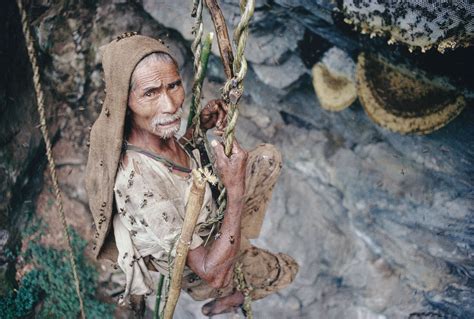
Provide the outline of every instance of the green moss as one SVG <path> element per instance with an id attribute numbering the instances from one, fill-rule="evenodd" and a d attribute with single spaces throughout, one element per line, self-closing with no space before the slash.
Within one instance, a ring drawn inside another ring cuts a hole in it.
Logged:
<path id="1" fill-rule="evenodd" d="M 38 318 L 76 318 L 79 313 L 79 302 L 76 294 L 75 287 L 67 252 L 40 245 L 37 241 L 31 241 L 23 256 L 26 261 L 35 265 L 35 269 L 27 273 L 22 279 L 17 289 L 9 290 L 6 295 L 0 297 L 0 317 L 5 319 L 26 317 L 32 314 L 36 305 L 39 305 Z M 82 293 L 85 305 L 86 314 L 87 318 L 112 318 L 114 306 L 96 300 L 97 280 L 98 275 L 93 265 L 85 258 L 83 253 L 87 243 L 71 228 L 73 249 L 75 253 L 79 277 L 82 285 Z"/>

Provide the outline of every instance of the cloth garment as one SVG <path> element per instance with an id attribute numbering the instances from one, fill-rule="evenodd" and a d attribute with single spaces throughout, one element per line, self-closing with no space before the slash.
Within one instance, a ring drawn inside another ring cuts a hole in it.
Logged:
<path id="1" fill-rule="evenodd" d="M 295 260 L 286 254 L 280 253 L 275 254 L 263 249 L 254 246 L 250 246 L 240 252 L 239 256 L 235 262 L 242 264 L 242 271 L 251 299 L 256 300 L 261 299 L 286 287 L 293 281 L 298 271 L 299 267 Z M 213 288 L 194 274 L 191 273 L 184 276 L 182 287 L 194 300 L 202 301 L 211 298 L 225 297 L 235 292 L 236 288 L 235 273 L 233 279 L 228 286 L 219 289 Z"/>
<path id="2" fill-rule="evenodd" d="M 180 233 L 186 207 L 186 203 L 192 183 L 191 179 L 171 173 L 166 165 L 140 153 L 127 151 L 127 166 L 121 162 L 115 184 L 115 197 L 118 213 L 113 219 L 114 234 L 119 253 L 117 263 L 126 275 L 126 288 L 122 300 L 133 294 L 137 295 L 153 293 L 156 283 L 152 278 L 157 278 L 145 264 L 145 259 L 157 270 L 165 275 L 169 272 L 168 263 L 170 255 L 174 257 L 173 245 Z M 241 249 L 238 259 L 242 264 L 242 268 L 245 279 L 253 287 L 251 297 L 258 299 L 286 286 L 293 280 L 298 268 L 293 259 L 285 254 L 273 254 L 250 245 L 248 236 L 258 236 L 269 199 L 281 168 L 281 156 L 272 145 L 261 145 L 249 153 L 246 175 L 246 189 L 243 214 Z M 218 290 L 210 287 L 186 267 L 184 273 L 183 289 L 187 290 L 193 298 L 199 300 L 229 294 L 234 290 L 233 284 L 223 289 Z M 210 231 L 210 226 L 204 227 L 206 220 L 215 216 L 216 208 L 208 185 L 190 249 L 194 249 L 203 244 Z M 195 168 L 198 163 L 193 161 L 191 166 Z M 199 158 L 197 150 L 193 158 Z M 215 240 L 213 236 L 208 245 Z"/>
<path id="3" fill-rule="evenodd" d="M 175 255 L 174 245 L 180 234 L 185 215 L 187 200 L 192 184 L 192 178 L 190 174 L 186 177 L 172 173 L 166 165 L 141 153 L 134 151 L 126 151 L 127 165 L 121 160 L 117 174 L 114 189 L 116 206 L 119 212 L 113 217 L 114 236 L 118 250 L 117 264 L 126 273 L 127 283 L 123 298 L 131 294 L 148 294 L 152 292 L 155 286 L 145 265 L 144 258 L 156 269 L 162 274 L 167 275 L 169 271 L 168 263 L 170 255 L 173 259 Z M 206 185 L 204 200 L 190 247 L 190 251 L 203 244 L 203 240 L 210 232 L 210 227 L 202 227 L 205 221 L 209 218 L 215 217 L 217 211 L 209 185 Z M 199 150 L 194 150 L 194 156 L 190 158 L 192 170 L 200 166 L 194 159 L 199 159 Z M 186 268 L 185 273 L 189 273 L 190 269 Z"/>
<path id="4" fill-rule="evenodd" d="M 163 52 L 169 54 L 173 59 L 173 55 L 169 50 L 164 42 L 149 37 L 138 35 L 134 35 L 115 39 L 105 46 L 102 62 L 105 80 L 106 96 L 99 116 L 91 129 L 89 155 L 87 164 L 85 181 L 89 200 L 89 206 L 92 213 L 96 229 L 94 249 L 95 258 L 102 259 L 116 260 L 117 250 L 114 240 L 112 229 L 112 217 L 115 208 L 113 204 L 113 188 L 121 154 L 125 119 L 131 75 L 139 62 L 148 55 L 155 52 Z"/>

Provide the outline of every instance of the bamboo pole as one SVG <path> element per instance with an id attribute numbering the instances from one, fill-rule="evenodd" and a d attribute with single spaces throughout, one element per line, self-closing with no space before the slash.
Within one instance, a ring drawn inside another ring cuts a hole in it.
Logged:
<path id="1" fill-rule="evenodd" d="M 154 319 L 160 319 L 160 308 L 162 296 L 162 292 L 164 280 L 164 275 L 160 273 L 159 282 L 158 282 L 156 298 L 155 304 Z"/>
<path id="2" fill-rule="evenodd" d="M 190 192 L 189 199 L 187 204 L 186 213 L 181 233 L 177 243 L 176 254 L 173 270 L 172 270 L 170 287 L 167 300 L 164 311 L 164 319 L 172 319 L 174 312 L 181 290 L 182 278 L 187 256 L 198 217 L 200 213 L 204 198 L 206 181 L 197 170 L 192 170 L 193 182 Z"/>
<path id="3" fill-rule="evenodd" d="M 199 71 L 195 76 L 195 80 L 193 86 L 193 94 L 191 102 L 190 113 L 189 113 L 187 126 L 188 128 L 192 125 L 197 111 L 199 114 L 198 105 L 200 103 L 201 95 L 201 90 L 203 83 L 207 70 L 208 62 L 211 51 L 211 46 L 214 35 L 211 31 L 204 39 L 200 59 L 200 66 Z"/>

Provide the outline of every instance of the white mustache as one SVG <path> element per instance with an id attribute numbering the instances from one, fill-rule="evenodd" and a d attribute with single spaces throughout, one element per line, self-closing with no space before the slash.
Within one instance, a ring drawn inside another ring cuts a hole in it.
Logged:
<path id="1" fill-rule="evenodd" d="M 181 108 L 175 113 L 171 115 L 165 115 L 155 116 L 151 121 L 151 126 L 156 129 L 157 126 L 159 125 L 168 124 L 175 121 L 179 119 L 181 119 L 183 113 L 183 109 Z"/>

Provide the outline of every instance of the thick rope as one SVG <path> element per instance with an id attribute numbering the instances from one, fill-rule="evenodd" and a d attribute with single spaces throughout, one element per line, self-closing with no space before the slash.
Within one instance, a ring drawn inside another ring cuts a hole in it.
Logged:
<path id="1" fill-rule="evenodd" d="M 241 292 L 244 296 L 244 301 L 242 305 L 242 309 L 244 312 L 245 317 L 249 319 L 253 319 L 253 314 L 251 306 L 251 299 L 250 294 L 253 290 L 252 286 L 248 284 L 243 273 L 242 268 L 243 266 L 241 262 L 238 262 L 234 267 L 234 281 L 237 290 Z"/>
<path id="2" fill-rule="evenodd" d="M 224 86 L 223 95 L 224 99 L 228 102 L 227 125 L 224 132 L 225 146 L 225 152 L 228 157 L 231 154 L 235 128 L 239 114 L 238 107 L 238 103 L 243 91 L 243 80 L 247 71 L 247 63 L 244 54 L 248 33 L 248 28 L 249 22 L 253 14 L 255 6 L 255 0 L 241 0 L 240 3 L 241 15 L 241 19 L 234 32 L 234 41 L 237 46 L 236 56 L 234 57 L 233 68 L 234 78 L 228 80 Z"/>
<path id="3" fill-rule="evenodd" d="M 85 314 L 83 301 L 81 293 L 79 278 L 77 272 L 77 267 L 71 242 L 71 238 L 68 230 L 62 199 L 61 192 L 59 188 L 55 162 L 52 153 L 52 146 L 49 136 L 45 113 L 43 88 L 41 87 L 40 74 L 35 51 L 33 38 L 30 32 L 28 20 L 26 12 L 22 4 L 21 0 L 16 0 L 21 17 L 22 27 L 27 47 L 28 54 L 32 68 L 33 74 L 34 87 L 36 95 L 38 112 L 40 117 L 40 128 L 45 142 L 47 159 L 48 159 L 49 168 L 56 197 L 56 204 L 58 207 L 59 216 L 62 223 L 64 236 L 65 237 L 75 283 L 76 292 L 79 300 L 81 315 L 82 319 L 86 319 Z"/>
<path id="4" fill-rule="evenodd" d="M 237 50 L 233 64 L 233 70 L 234 78 L 227 81 L 224 87 L 223 95 L 228 103 L 227 124 L 224 132 L 225 146 L 225 153 L 228 157 L 232 152 L 232 146 L 234 139 L 235 126 L 236 126 L 239 113 L 238 107 L 238 103 L 243 92 L 243 80 L 247 72 L 247 63 L 244 54 L 248 33 L 249 22 L 253 14 L 255 6 L 255 0 L 240 0 L 241 19 L 234 32 L 234 41 L 237 46 Z M 242 307 L 247 318 L 253 319 L 253 314 L 251 306 L 251 298 L 249 292 L 249 288 L 242 273 L 241 264 L 237 264 L 234 269 L 236 279 L 237 289 L 244 294 L 244 302 Z M 225 189 L 223 189 L 219 197 L 218 202 L 219 210 L 218 215 L 222 215 L 226 205 L 225 197 Z"/>
<path id="5" fill-rule="evenodd" d="M 194 56 L 194 73 L 193 94 L 193 98 L 192 102 L 194 111 L 196 116 L 194 116 L 193 121 L 195 125 L 195 130 L 193 136 L 194 141 L 196 144 L 196 139 L 198 136 L 202 136 L 202 132 L 200 130 L 200 115 L 202 107 L 201 104 L 201 94 L 202 82 L 200 83 L 199 79 L 201 78 L 203 71 L 201 60 L 202 45 L 201 45 L 203 33 L 202 13 L 203 9 L 203 4 L 202 0 L 194 0 L 193 7 L 193 15 L 195 15 L 195 23 L 193 28 L 193 32 L 195 36 L 194 40 L 191 47 L 192 52 Z"/>
<path id="6" fill-rule="evenodd" d="M 234 41 L 237 45 L 237 53 L 234 59 L 233 66 L 233 72 L 236 76 L 230 79 L 225 83 L 222 96 L 228 105 L 227 118 L 227 125 L 224 131 L 225 154 L 229 157 L 232 151 L 232 146 L 234 138 L 234 133 L 239 113 L 238 107 L 238 103 L 243 92 L 243 83 L 242 83 L 247 71 L 247 63 L 244 54 L 245 47 L 248 34 L 248 28 L 249 22 L 253 14 L 255 5 L 255 0 L 241 0 L 240 4 L 241 14 L 242 14 L 241 19 L 234 32 Z M 223 218 L 226 207 L 226 190 L 220 183 L 219 186 L 221 192 L 217 201 L 218 209 L 216 220 L 220 222 Z"/>

